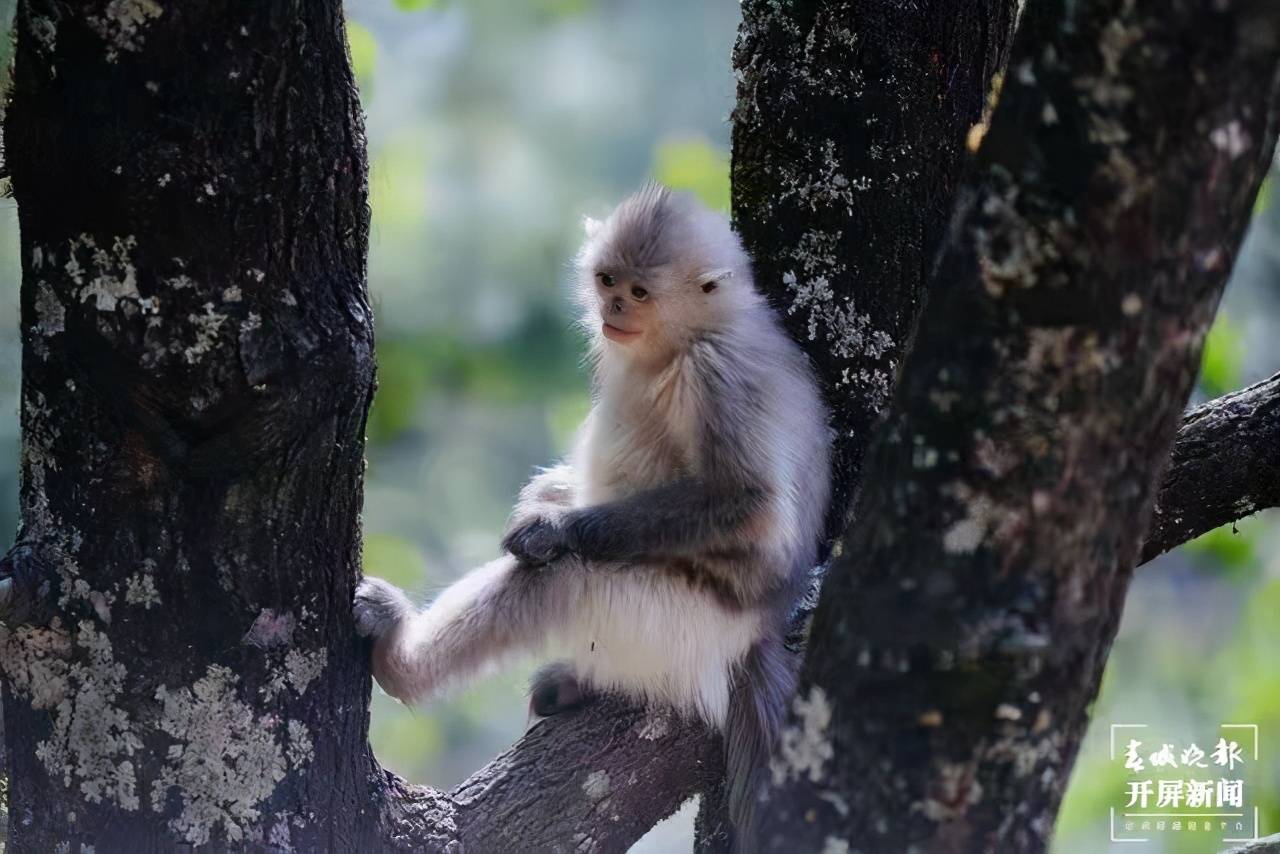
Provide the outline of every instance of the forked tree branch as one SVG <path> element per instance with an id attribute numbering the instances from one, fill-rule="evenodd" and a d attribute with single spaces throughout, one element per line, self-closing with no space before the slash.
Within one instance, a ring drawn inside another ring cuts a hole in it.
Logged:
<path id="1" fill-rule="evenodd" d="M 541 722 L 450 794 L 396 782 L 394 789 L 404 796 L 393 810 L 397 822 L 388 830 L 389 841 L 411 847 L 432 840 L 442 849 L 456 841 L 466 850 L 552 849 L 570 839 L 585 849 L 622 850 L 695 795 L 712 787 L 722 774 L 719 738 L 698 723 L 646 711 L 616 698 L 605 698 L 581 710 Z M 1218 526 L 1280 504 L 1280 474 L 1274 449 L 1280 446 L 1280 378 L 1280 373 L 1263 382 L 1192 409 L 1183 421 L 1160 492 L 1160 509 L 1143 550 L 1144 562 Z M 1244 849 L 1251 854 L 1280 851 L 1280 836 Z M 796 619 L 802 624 L 812 612 L 812 602 Z"/>
<path id="2" fill-rule="evenodd" d="M 406 842 L 430 837 L 429 828 L 454 827 L 454 834 L 440 838 L 443 845 L 455 839 L 467 850 L 553 850 L 569 841 L 582 850 L 623 850 L 692 797 L 713 787 L 722 775 L 719 738 L 698 723 L 643 710 L 618 698 L 604 698 L 581 710 L 544 721 L 448 795 L 420 787 L 400 786 L 406 797 L 400 824 L 391 837 Z M 1280 446 L 1280 376 L 1205 403 L 1186 414 L 1158 494 L 1169 518 L 1157 515 L 1143 550 L 1143 563 L 1211 529 L 1280 504 L 1280 462 L 1274 449 Z M 1272 837 L 1238 851 L 1259 854 L 1280 853 L 1280 837 Z M 811 601 L 795 615 L 799 630 L 813 613 Z"/>

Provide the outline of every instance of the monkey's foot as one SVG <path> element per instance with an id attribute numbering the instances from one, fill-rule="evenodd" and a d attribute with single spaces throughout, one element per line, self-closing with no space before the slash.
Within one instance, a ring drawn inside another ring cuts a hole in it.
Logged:
<path id="1" fill-rule="evenodd" d="M 538 717 L 546 717 L 576 708 L 584 704 L 589 696 L 585 687 L 578 679 L 571 665 L 565 662 L 556 662 L 543 667 L 533 677 L 530 694 L 530 715 Z"/>
<path id="2" fill-rule="evenodd" d="M 415 610 L 413 604 L 401 590 L 388 582 L 375 577 L 365 577 L 360 583 L 355 594 L 354 611 L 357 632 L 362 636 L 377 639 L 387 635 L 402 621 L 411 616 Z"/>

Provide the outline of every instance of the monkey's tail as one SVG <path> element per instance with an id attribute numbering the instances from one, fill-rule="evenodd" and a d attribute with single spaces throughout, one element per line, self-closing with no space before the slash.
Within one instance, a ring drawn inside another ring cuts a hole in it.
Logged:
<path id="1" fill-rule="evenodd" d="M 797 666 L 797 658 L 786 649 L 780 639 L 766 638 L 754 645 L 736 672 L 725 729 L 726 769 L 728 813 L 733 827 L 733 851 L 738 854 L 755 851 L 759 849 L 758 824 L 760 796 L 768 775 L 770 758 L 785 718 L 786 704 L 794 689 Z"/>

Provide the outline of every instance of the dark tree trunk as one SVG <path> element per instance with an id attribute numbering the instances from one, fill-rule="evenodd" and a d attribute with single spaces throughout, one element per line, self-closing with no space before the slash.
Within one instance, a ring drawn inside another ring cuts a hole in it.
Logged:
<path id="1" fill-rule="evenodd" d="M 372 323 L 365 286 L 367 213 L 363 128 L 338 2 L 180 3 L 30 0 L 18 6 L 16 69 L 4 140 L 22 227 L 22 529 L 8 565 L 31 622 L 2 631 L 10 786 L 12 851 L 51 852 L 58 843 L 86 843 L 100 850 L 169 850 L 179 843 L 291 844 L 301 851 L 351 846 L 375 833 L 379 772 L 366 745 L 369 686 L 364 652 L 351 630 L 350 601 L 358 564 L 364 418 L 373 389 Z"/>
<path id="2" fill-rule="evenodd" d="M 980 122 L 993 76 L 1003 68 L 1014 30 L 1017 0 L 985 0 L 959 4 L 946 0 L 895 4 L 866 0 L 778 3 L 767 0 L 746 0 L 733 62 L 740 78 L 733 130 L 733 202 L 735 222 L 753 258 L 757 281 L 819 370 L 837 434 L 829 533 L 842 532 L 870 436 L 888 399 L 922 307 L 934 259 L 950 217 L 954 192 L 964 164 L 966 134 Z"/>
<path id="3" fill-rule="evenodd" d="M 768 837 L 769 850 L 838 850 L 1037 851 L 1045 848 L 1115 630 L 1162 470 L 1196 372 L 1200 347 L 1275 142 L 1277 22 L 1269 4 L 1081 2 L 1031 3 L 974 179 L 961 195 L 960 212 L 887 422 L 871 452 L 843 555 L 828 574 L 811 632 L 804 677 L 774 777 Z"/>
<path id="4" fill-rule="evenodd" d="M 18 543 L 0 564 L 0 651 L 11 792 L 8 842 L 13 852 L 48 852 L 63 842 L 108 851 L 172 850 L 182 844 L 317 851 L 444 850 L 621 850 L 721 774 L 719 744 L 700 726 L 612 701 L 540 726 L 451 795 L 408 785 L 378 768 L 367 745 L 370 687 L 366 646 L 355 637 L 349 610 L 358 567 L 364 418 L 373 389 L 372 324 L 365 287 L 367 214 L 363 131 L 338 1 L 244 5 L 31 2 L 18 9 L 18 63 L 5 137 L 22 226 L 23 436 L 22 525 Z"/>

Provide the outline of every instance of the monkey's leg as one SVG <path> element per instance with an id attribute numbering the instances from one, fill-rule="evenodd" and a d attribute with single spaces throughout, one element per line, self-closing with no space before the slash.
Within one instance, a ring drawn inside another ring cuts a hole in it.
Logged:
<path id="1" fill-rule="evenodd" d="M 421 700 L 473 675 L 507 655 L 539 648 L 553 629 L 565 619 L 581 578 L 578 564 L 570 558 L 539 570 L 521 566 L 509 554 L 474 570 L 450 586 L 425 610 L 415 613 L 404 594 L 386 582 L 369 577 L 362 581 L 356 595 L 355 610 L 358 631 L 375 639 L 373 666 L 375 677 L 386 692 L 408 704 Z"/>

